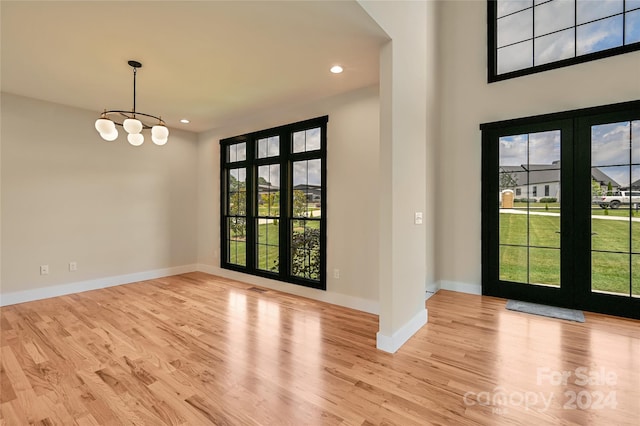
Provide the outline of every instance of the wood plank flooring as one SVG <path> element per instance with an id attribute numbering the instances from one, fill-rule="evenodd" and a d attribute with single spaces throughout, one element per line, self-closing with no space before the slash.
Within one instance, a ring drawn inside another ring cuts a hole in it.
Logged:
<path id="1" fill-rule="evenodd" d="M 582 324 L 506 311 L 502 299 L 440 291 L 427 302 L 430 322 L 394 355 L 375 350 L 376 316 L 252 286 L 202 273 L 182 275 L 0 308 L 0 425 L 376 425 L 493 425 L 512 424 L 639 425 L 640 413 L 640 322 L 586 313 L 586 323 Z"/>

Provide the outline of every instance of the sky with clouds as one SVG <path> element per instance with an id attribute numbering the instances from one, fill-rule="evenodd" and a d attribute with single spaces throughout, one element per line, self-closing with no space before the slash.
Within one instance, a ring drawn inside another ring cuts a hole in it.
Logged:
<path id="1" fill-rule="evenodd" d="M 321 185 L 322 172 L 320 159 L 315 160 L 293 161 L 293 186 L 302 184 L 309 185 Z M 317 150 L 321 148 L 321 128 L 313 128 L 293 133 L 292 148 L 293 153 L 299 153 Z M 280 155 L 280 140 L 278 135 L 257 140 L 257 158 L 264 158 L 273 157 Z M 280 187 L 280 165 L 273 165 L 258 166 L 258 176 L 263 178 L 275 187 Z M 227 151 L 227 157 L 230 162 L 242 161 L 246 160 L 246 143 L 238 143 L 228 146 Z M 246 182 L 246 168 L 241 168 L 230 169 L 230 173 L 237 181 Z"/>
<path id="2" fill-rule="evenodd" d="M 317 159 L 315 160 L 299 161 L 293 163 L 294 167 L 293 186 L 301 185 L 321 185 L 321 160 Z"/>
<path id="3" fill-rule="evenodd" d="M 640 120 L 637 120 L 591 126 L 591 165 L 598 168 L 622 186 L 626 186 L 640 179 Z M 499 148 L 500 166 L 541 165 L 551 165 L 555 161 L 560 160 L 561 132 L 558 130 L 552 131 L 499 137 Z"/>
<path id="4" fill-rule="evenodd" d="M 561 133 L 559 130 L 552 131 L 500 137 L 499 140 L 500 166 L 538 165 L 551 165 L 555 161 L 560 160 Z"/>
<path id="5" fill-rule="evenodd" d="M 280 186 L 280 164 L 272 164 L 270 165 L 258 166 L 258 176 L 264 179 L 276 188 Z"/>
<path id="6" fill-rule="evenodd" d="M 257 158 L 266 158 L 276 156 L 278 156 L 280 152 L 280 143 L 279 136 L 274 136 L 266 138 L 260 139 L 257 141 L 258 149 Z"/>
<path id="7" fill-rule="evenodd" d="M 499 74 L 569 58 L 640 41 L 640 0 L 565 0 L 497 0 L 497 57 Z"/>
<path id="8" fill-rule="evenodd" d="M 597 167 L 603 172 L 611 177 L 623 186 L 627 186 L 631 183 L 640 179 L 640 121 L 614 123 L 592 126 L 591 136 L 592 160 L 592 166 Z M 630 158 L 633 165 L 629 166 Z"/>

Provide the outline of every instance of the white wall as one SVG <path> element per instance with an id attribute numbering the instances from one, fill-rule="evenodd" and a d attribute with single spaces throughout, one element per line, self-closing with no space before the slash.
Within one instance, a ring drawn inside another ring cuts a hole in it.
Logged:
<path id="1" fill-rule="evenodd" d="M 438 180 L 440 190 L 437 197 L 438 247 L 437 255 L 438 277 L 442 288 L 479 292 L 481 283 L 481 181 L 481 134 L 478 126 L 482 123 L 640 99 L 640 51 L 490 84 L 487 83 L 486 1 L 472 1 L 449 0 L 440 2 L 440 70 L 442 78 L 441 111 L 442 115 Z"/>
<path id="2" fill-rule="evenodd" d="M 393 353 L 427 321 L 427 313 L 424 304 L 424 290 L 435 275 L 435 265 L 433 251 L 435 236 L 435 216 L 433 206 L 426 203 L 427 189 L 435 186 L 435 176 L 437 136 L 437 37 L 437 4 L 433 2 L 388 2 L 360 1 L 361 5 L 392 39 L 381 49 L 380 66 L 381 107 L 380 224 L 379 274 L 380 278 L 380 330 L 377 336 L 377 347 Z M 423 224 L 413 223 L 416 211 L 423 214 Z"/>
<path id="3" fill-rule="evenodd" d="M 196 172 L 197 134 L 171 129 L 170 142 L 161 148 L 147 140 L 140 148 L 129 145 L 122 134 L 113 142 L 104 142 L 93 128 L 97 113 L 3 93 L 1 101 L 2 113 L 1 141 L 2 157 L 1 172 L 2 270 L 0 291 L 5 302 L 20 300 L 19 294 L 37 298 L 39 289 L 45 295 L 55 294 L 46 288 L 73 283 L 87 284 L 67 288 L 76 291 L 91 285 L 91 281 L 160 269 L 170 272 L 176 267 L 195 266 L 196 260 L 197 176 Z M 49 264 L 50 275 L 40 276 L 39 265 Z M 77 262 L 78 270 L 70 273 L 67 264 L 72 261 Z"/>
<path id="4" fill-rule="evenodd" d="M 379 108 L 378 91 L 375 87 L 360 90 L 309 105 L 294 105 L 278 110 L 271 110 L 199 135 L 198 158 L 198 257 L 199 269 L 220 275 L 316 299 L 339 304 L 370 312 L 378 312 L 378 277 L 376 268 L 378 241 L 378 214 Z M 327 143 L 327 233 L 327 292 L 220 269 L 220 209 L 219 140 L 225 138 L 325 115 L 329 116 Z M 340 268 L 340 279 L 333 279 L 333 268 Z"/>
<path id="5" fill-rule="evenodd" d="M 149 143 L 135 149 L 120 136 L 115 142 L 104 142 L 93 129 L 96 113 L 8 94 L 2 93 L 1 162 L 2 273 L 0 291 L 3 305 L 197 269 L 371 312 L 378 312 L 378 281 L 375 267 L 378 243 L 378 222 L 379 104 L 377 87 L 361 90 L 310 105 L 296 105 L 269 111 L 200 135 L 171 129 L 170 142 L 162 148 Z M 328 114 L 328 279 L 326 292 L 235 273 L 219 269 L 219 139 L 314 117 Z M 38 267 L 43 264 L 49 264 L 51 274 L 41 277 Z M 78 262 L 78 272 L 67 271 L 70 261 Z M 340 268 L 340 279 L 333 279 L 333 268 Z"/>

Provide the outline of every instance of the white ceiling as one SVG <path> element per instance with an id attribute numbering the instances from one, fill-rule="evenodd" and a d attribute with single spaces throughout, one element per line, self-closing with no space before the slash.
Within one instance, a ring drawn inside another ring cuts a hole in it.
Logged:
<path id="1" fill-rule="evenodd" d="M 223 125 L 227 122 L 272 107 L 314 100 L 378 83 L 378 53 L 387 36 L 355 1 L 41 1 L 11 1 L 1 0 L 1 90 L 6 92 L 96 111 L 96 118 L 103 109 L 131 109 L 133 105 L 132 70 L 126 63 L 132 58 L 144 64 L 137 74 L 137 111 L 162 116 L 169 126 L 199 132 Z M 329 67 L 340 63 L 346 70 L 340 75 L 330 74 Z M 178 123 L 181 118 L 191 119 L 191 125 Z"/>

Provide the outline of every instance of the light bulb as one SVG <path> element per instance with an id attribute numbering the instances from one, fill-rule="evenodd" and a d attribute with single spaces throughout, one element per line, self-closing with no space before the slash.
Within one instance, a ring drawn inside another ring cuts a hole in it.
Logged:
<path id="1" fill-rule="evenodd" d="M 112 121 L 108 119 L 102 118 L 100 118 L 96 120 L 95 125 L 96 130 L 100 133 L 109 133 L 115 130 L 115 123 Z"/>
<path id="2" fill-rule="evenodd" d="M 104 133 L 100 133 L 100 135 L 103 139 L 107 141 L 111 141 L 115 140 L 118 136 L 117 128 L 116 130 L 115 127 L 112 131 Z"/>
<path id="3" fill-rule="evenodd" d="M 166 138 L 156 138 L 156 137 L 152 135 L 152 139 L 153 143 L 159 146 L 165 145 L 167 143 L 168 139 Z"/>
<path id="4" fill-rule="evenodd" d="M 153 137 L 160 140 L 163 139 L 167 139 L 169 134 L 168 128 L 162 125 L 156 125 L 152 127 L 152 131 L 151 132 Z"/>
<path id="5" fill-rule="evenodd" d="M 140 133 L 136 133 L 134 134 L 129 134 L 127 137 L 128 142 L 132 145 L 135 146 L 139 146 L 143 144 L 144 140 L 144 136 Z"/>
<path id="6" fill-rule="evenodd" d="M 138 120 L 134 118 L 129 118 L 125 120 L 124 119 L 123 125 L 124 129 L 130 134 L 139 134 L 142 130 L 143 126 L 141 122 Z"/>

